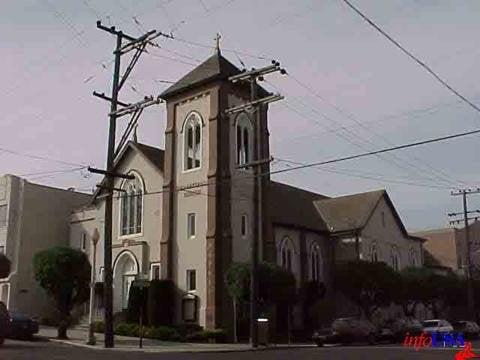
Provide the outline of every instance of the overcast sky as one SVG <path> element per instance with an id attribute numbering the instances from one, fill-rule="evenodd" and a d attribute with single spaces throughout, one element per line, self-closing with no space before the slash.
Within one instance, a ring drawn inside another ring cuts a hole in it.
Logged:
<path id="1" fill-rule="evenodd" d="M 91 96 L 93 90 L 110 94 L 114 37 L 96 29 L 96 19 L 136 36 L 151 28 L 173 33 L 177 40 L 159 39 L 162 48 L 143 55 L 122 91 L 122 101 L 138 101 L 143 95 L 158 94 L 169 85 L 161 81 L 175 81 L 212 54 L 215 34 L 220 31 L 223 54 L 237 66 L 258 67 L 269 64 L 267 59 L 277 59 L 289 71 L 290 76 L 270 75 L 265 87 L 282 93 L 286 99 L 270 106 L 269 122 L 273 157 L 298 162 L 314 162 L 472 129 L 480 128 L 480 114 L 461 102 L 354 13 L 340 0 L 297 1 L 293 0 L 63 0 L 2 0 L 1 5 L 1 30 L 0 55 L 2 61 L 0 97 L 1 115 L 0 148 L 81 165 L 105 166 L 108 123 L 108 103 Z M 448 226 L 447 212 L 461 209 L 461 198 L 450 196 L 450 187 L 480 186 L 479 135 L 383 155 L 279 175 L 274 179 L 331 196 L 386 188 L 409 230 Z M 479 69 L 480 2 L 476 0 L 463 1 L 419 0 L 351 0 L 363 11 L 400 42 L 428 64 L 473 102 L 480 104 Z M 0 173 L 25 174 L 32 182 L 88 190 L 99 180 L 94 177 L 85 178 L 85 171 L 43 174 L 48 171 L 72 170 L 79 166 L 39 160 L 0 151 Z M 164 145 L 165 107 L 161 105 L 144 111 L 139 128 L 139 141 L 160 147 Z M 480 194 L 469 197 L 471 209 L 480 207 Z M 273 170 L 289 166 L 284 162 L 274 162 Z"/>

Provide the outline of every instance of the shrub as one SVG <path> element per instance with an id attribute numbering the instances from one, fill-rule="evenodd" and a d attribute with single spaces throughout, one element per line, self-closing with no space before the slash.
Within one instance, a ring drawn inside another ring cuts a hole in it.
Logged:
<path id="1" fill-rule="evenodd" d="M 222 329 L 214 329 L 212 330 L 203 330 L 193 333 L 189 334 L 186 336 L 186 340 L 190 342 L 224 342 L 226 338 L 226 332 Z"/>
<path id="2" fill-rule="evenodd" d="M 93 324 L 94 331 L 98 333 L 103 333 L 105 328 L 104 322 L 102 321 L 95 321 Z"/>
<path id="3" fill-rule="evenodd" d="M 140 311 L 143 311 L 143 315 L 144 323 L 147 323 L 146 308 L 145 304 L 147 299 L 147 289 L 136 286 L 135 280 L 130 287 L 127 310 L 126 319 L 127 323 L 138 323 L 140 316 Z"/>
<path id="4" fill-rule="evenodd" d="M 149 326 L 169 326 L 173 324 L 174 302 L 174 287 L 172 281 L 168 280 L 151 280 L 148 292 L 147 310 L 148 322 Z"/>
<path id="5" fill-rule="evenodd" d="M 174 326 L 174 327 L 178 333 L 182 338 L 186 338 L 189 335 L 202 331 L 203 329 L 204 328 L 197 324 L 181 324 Z"/>
<path id="6" fill-rule="evenodd" d="M 176 341 L 180 340 L 180 336 L 177 331 L 173 328 L 164 326 L 159 326 L 161 327 L 149 327 L 145 329 L 144 335 L 145 337 L 159 340 L 170 341 Z"/>
<path id="7" fill-rule="evenodd" d="M 140 333 L 140 329 L 138 325 L 137 324 L 129 323 L 120 323 L 115 327 L 114 331 L 116 335 L 138 337 Z"/>

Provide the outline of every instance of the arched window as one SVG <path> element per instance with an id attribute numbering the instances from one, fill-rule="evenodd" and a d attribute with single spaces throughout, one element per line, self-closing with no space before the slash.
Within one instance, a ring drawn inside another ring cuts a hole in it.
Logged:
<path id="1" fill-rule="evenodd" d="M 293 268 L 293 246 L 290 239 L 286 237 L 283 241 L 280 250 L 280 266 L 291 272 Z"/>
<path id="2" fill-rule="evenodd" d="M 243 165 L 247 164 L 252 161 L 253 139 L 252 132 L 253 134 L 253 128 L 250 121 L 248 117 L 244 112 L 238 116 L 236 123 L 236 147 L 237 165 Z"/>
<path id="3" fill-rule="evenodd" d="M 371 261 L 374 262 L 378 262 L 378 256 L 377 247 L 375 243 L 373 243 L 371 247 Z"/>
<path id="4" fill-rule="evenodd" d="M 193 169 L 200 168 L 201 164 L 201 160 L 202 126 L 202 121 L 200 117 L 197 113 L 191 113 L 186 120 L 183 128 L 184 136 L 184 170 L 189 170 Z"/>
<path id="5" fill-rule="evenodd" d="M 134 173 L 135 179 L 124 181 L 122 188 L 126 192 L 122 192 L 121 198 L 121 216 L 120 220 L 121 236 L 142 233 L 143 211 L 143 195 L 144 193 L 142 183 L 138 176 Z"/>
<path id="6" fill-rule="evenodd" d="M 322 260 L 320 248 L 318 244 L 313 244 L 310 248 L 309 256 L 310 274 L 310 280 L 315 281 L 321 281 L 323 277 L 322 264 Z"/>
<path id="7" fill-rule="evenodd" d="M 394 270 L 399 271 L 400 269 L 400 258 L 398 250 L 396 246 L 393 246 L 391 250 L 390 261 L 391 265 Z"/>
<path id="8" fill-rule="evenodd" d="M 409 261 L 411 266 L 417 266 L 417 255 L 414 249 L 412 247 L 409 251 Z"/>

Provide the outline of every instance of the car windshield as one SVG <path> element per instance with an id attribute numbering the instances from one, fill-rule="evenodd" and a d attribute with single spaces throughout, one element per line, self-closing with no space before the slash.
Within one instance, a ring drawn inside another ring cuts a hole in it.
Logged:
<path id="1" fill-rule="evenodd" d="M 425 327 L 437 327 L 439 325 L 439 321 L 435 320 L 427 320 L 429 321 L 425 321 L 421 324 Z"/>

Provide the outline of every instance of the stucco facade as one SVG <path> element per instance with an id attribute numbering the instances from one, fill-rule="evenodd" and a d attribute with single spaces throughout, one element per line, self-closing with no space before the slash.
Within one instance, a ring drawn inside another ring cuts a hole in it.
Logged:
<path id="1" fill-rule="evenodd" d="M 31 183 L 14 175 L 6 175 L 0 178 L 0 207 L 4 207 L 6 217 L 0 221 L 0 247 L 11 261 L 11 272 L 8 278 L 0 280 L 0 300 L 4 302 L 10 310 L 20 312 L 39 317 L 51 315 L 54 309 L 51 301 L 34 279 L 33 262 L 34 255 L 40 251 L 59 245 L 68 247 L 69 241 L 69 215 L 73 209 L 85 204 L 90 200 L 89 195 L 67 190 L 58 189 Z"/>

